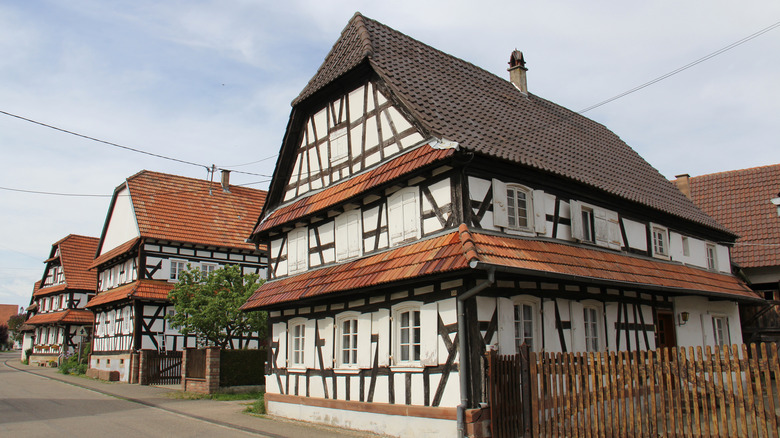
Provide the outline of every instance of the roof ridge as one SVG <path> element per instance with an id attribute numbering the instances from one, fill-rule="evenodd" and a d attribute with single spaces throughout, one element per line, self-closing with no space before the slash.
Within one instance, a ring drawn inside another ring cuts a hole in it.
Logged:
<path id="1" fill-rule="evenodd" d="M 461 223 L 458 229 L 459 236 L 463 250 L 463 254 L 470 267 L 474 268 L 476 264 L 481 261 L 474 241 L 466 224 L 465 223 Z"/>
<path id="2" fill-rule="evenodd" d="M 708 177 L 713 177 L 722 175 L 727 174 L 732 174 L 751 171 L 760 170 L 766 170 L 770 168 L 780 168 L 780 163 L 776 163 L 778 164 L 773 164 L 757 166 L 747 168 L 739 169 L 728 170 L 724 171 L 705 174 L 690 177 L 690 180 L 694 180 L 699 178 Z"/>

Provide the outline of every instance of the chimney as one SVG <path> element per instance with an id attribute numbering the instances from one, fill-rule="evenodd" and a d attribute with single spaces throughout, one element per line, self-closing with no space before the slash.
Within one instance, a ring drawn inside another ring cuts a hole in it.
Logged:
<path id="1" fill-rule="evenodd" d="M 687 198 L 691 199 L 691 194 L 689 182 L 689 178 L 690 178 L 689 174 L 681 174 L 674 177 L 677 178 L 673 181 L 676 186 Z"/>
<path id="2" fill-rule="evenodd" d="M 229 186 L 230 170 L 221 169 L 221 183 L 223 191 L 227 193 L 230 193 Z"/>
<path id="3" fill-rule="evenodd" d="M 528 69 L 525 67 L 525 63 L 523 55 L 521 51 L 515 49 L 510 56 L 509 66 L 508 70 L 510 73 L 510 82 L 514 84 L 519 89 L 522 94 L 527 96 L 528 92 L 526 73 Z"/>

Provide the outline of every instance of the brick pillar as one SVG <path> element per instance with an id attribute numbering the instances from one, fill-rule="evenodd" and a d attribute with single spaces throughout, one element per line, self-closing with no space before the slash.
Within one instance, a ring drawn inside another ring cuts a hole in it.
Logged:
<path id="1" fill-rule="evenodd" d="M 220 347 L 206 347 L 206 368 L 205 372 L 206 384 L 209 393 L 214 393 L 218 391 L 220 382 Z"/>
<path id="2" fill-rule="evenodd" d="M 139 353 L 139 366 L 138 379 L 138 383 L 142 385 L 148 385 L 148 377 L 146 373 L 146 365 L 149 351 L 141 350 Z"/>
<path id="3" fill-rule="evenodd" d="M 130 365 L 129 370 L 128 383 L 135 384 L 139 383 L 139 379 L 140 359 L 138 352 L 133 352 L 130 357 Z"/>
<path id="4" fill-rule="evenodd" d="M 182 353 L 181 376 L 181 390 L 185 392 L 187 391 L 186 378 L 187 380 L 187 369 L 188 353 L 192 348 L 185 348 Z"/>

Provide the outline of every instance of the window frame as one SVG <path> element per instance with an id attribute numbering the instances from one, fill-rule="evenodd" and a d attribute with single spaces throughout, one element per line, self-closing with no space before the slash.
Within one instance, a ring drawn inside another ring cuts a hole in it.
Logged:
<path id="1" fill-rule="evenodd" d="M 202 275 L 207 276 L 212 273 L 218 269 L 219 269 L 219 264 L 215 263 L 206 262 L 202 262 L 200 267 Z"/>
<path id="2" fill-rule="evenodd" d="M 713 333 L 713 345 L 720 347 L 726 347 L 731 345 L 731 340 L 729 324 L 729 318 L 725 315 L 718 314 L 711 316 Z M 716 321 L 722 322 L 721 328 L 722 333 L 719 334 Z M 725 340 L 727 342 L 722 342 Z"/>
<path id="3" fill-rule="evenodd" d="M 537 351 L 538 343 L 538 338 L 539 328 L 538 330 L 539 318 L 538 313 L 539 309 L 538 304 L 532 301 L 525 299 L 514 299 L 512 302 L 512 331 L 513 347 L 516 353 L 520 351 L 519 348 L 523 342 L 517 343 L 521 339 L 525 340 L 530 338 L 525 334 L 525 320 L 518 320 L 517 317 L 518 313 L 517 312 L 518 307 L 525 308 L 525 306 L 529 307 L 531 311 L 531 318 L 530 325 L 532 332 L 530 337 L 531 343 L 529 346 L 529 351 Z M 518 333 L 518 327 L 522 327 L 523 333 Z"/>
<path id="4" fill-rule="evenodd" d="M 360 331 L 360 314 L 356 312 L 350 312 L 339 315 L 335 320 L 336 324 L 336 364 L 338 368 L 358 368 L 359 364 L 359 355 L 358 346 Z M 350 361 L 344 361 L 345 347 L 344 342 L 345 336 L 349 336 L 352 344 L 347 347 L 351 356 Z M 354 331 L 345 335 L 344 330 L 344 323 L 351 322 L 351 327 Z"/>
<path id="5" fill-rule="evenodd" d="M 514 230 L 529 231 L 529 232 L 534 230 L 533 192 L 530 188 L 516 183 L 507 183 L 505 189 L 504 201 L 506 202 L 507 222 L 506 228 Z M 520 218 L 518 205 L 510 205 L 510 190 L 513 194 L 512 200 L 516 202 L 518 193 L 523 193 L 525 197 L 525 225 L 519 225 Z M 515 220 L 515 224 L 510 223 L 513 218 Z"/>
<path id="6" fill-rule="evenodd" d="M 705 257 L 707 265 L 707 269 L 717 271 L 718 269 L 717 247 L 714 243 L 708 242 L 705 245 Z"/>
<path id="7" fill-rule="evenodd" d="M 168 281 L 175 282 L 179 280 L 181 273 L 186 269 L 188 262 L 182 259 L 170 259 L 170 265 L 169 276 Z M 109 283 L 111 282 L 109 279 Z"/>
<path id="8" fill-rule="evenodd" d="M 305 349 L 306 339 L 306 320 L 302 319 L 294 319 L 289 322 L 289 341 L 288 345 L 289 355 L 289 368 L 306 368 L 306 353 Z M 299 348 L 296 348 L 296 342 L 300 343 Z M 300 333 L 296 333 L 296 329 L 300 329 Z"/>
<path id="9" fill-rule="evenodd" d="M 669 259 L 670 255 L 669 249 L 669 231 L 667 227 L 657 224 L 652 223 L 649 225 L 650 229 L 650 243 L 652 256 L 658 258 Z M 660 239 L 656 238 L 660 236 Z"/>
<path id="10" fill-rule="evenodd" d="M 405 304 L 393 310 L 393 319 L 394 349 L 393 362 L 395 366 L 420 366 L 422 355 L 422 305 L 418 303 L 405 303 Z M 408 342 L 403 342 L 402 330 L 413 330 L 408 337 Z M 410 322 L 409 326 L 403 326 L 403 314 L 410 314 Z M 403 359 L 404 346 L 408 346 L 408 359 Z M 415 326 L 412 319 L 416 313 L 417 319 L 417 325 Z M 415 333 L 417 342 L 415 342 Z"/>
<path id="11" fill-rule="evenodd" d="M 585 342 L 585 352 L 598 352 L 602 350 L 603 341 L 601 325 L 603 320 L 602 316 L 602 312 L 599 306 L 592 304 L 585 304 L 583 307 L 583 318 L 584 330 L 583 334 Z M 589 322 L 588 317 L 589 312 L 591 316 L 593 316 L 594 320 Z M 589 324 L 591 331 L 595 331 L 595 337 L 592 332 L 589 334 Z"/>

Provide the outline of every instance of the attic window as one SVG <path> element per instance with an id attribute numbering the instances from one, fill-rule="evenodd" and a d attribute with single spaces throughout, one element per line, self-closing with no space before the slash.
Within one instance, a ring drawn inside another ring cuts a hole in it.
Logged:
<path id="1" fill-rule="evenodd" d="M 339 129 L 332 131 L 330 135 L 331 163 L 333 165 L 342 163 L 347 159 L 348 155 L 347 127 L 344 127 Z"/>
<path id="2" fill-rule="evenodd" d="M 667 258 L 669 254 L 668 249 L 668 230 L 664 227 L 657 225 L 651 225 L 652 255 L 656 257 Z"/>

